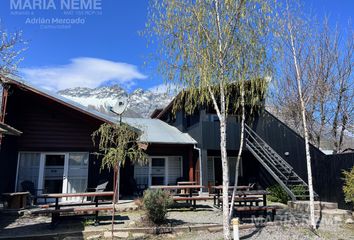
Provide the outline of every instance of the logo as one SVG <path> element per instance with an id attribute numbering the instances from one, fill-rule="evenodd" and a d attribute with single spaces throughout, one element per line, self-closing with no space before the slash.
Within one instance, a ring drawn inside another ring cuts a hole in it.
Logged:
<path id="1" fill-rule="evenodd" d="M 61 0 L 57 1 L 51 0 L 10 0 L 10 10 L 58 10 L 56 9 L 65 10 L 102 10 L 102 0 Z"/>
<path id="2" fill-rule="evenodd" d="M 103 0 L 9 0 L 10 14 L 18 17 L 24 16 L 24 23 L 27 25 L 35 25 L 40 27 L 40 29 L 69 29 L 73 26 L 82 25 L 86 23 L 91 16 L 98 16 L 102 15 L 102 4 Z"/>

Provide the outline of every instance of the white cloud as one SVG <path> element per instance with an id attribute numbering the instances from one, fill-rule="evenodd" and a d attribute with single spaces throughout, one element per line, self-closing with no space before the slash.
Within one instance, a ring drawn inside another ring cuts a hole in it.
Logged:
<path id="1" fill-rule="evenodd" d="M 160 84 L 152 87 L 147 90 L 149 90 L 156 93 L 160 93 L 175 94 L 176 91 L 178 91 L 178 87 L 176 85 L 172 84 L 166 85 L 168 84 L 162 83 L 164 84 Z"/>
<path id="2" fill-rule="evenodd" d="M 148 78 L 148 77 L 140 72 L 135 65 L 133 65 L 121 62 L 117 62 L 96 58 L 80 57 L 71 59 L 69 64 L 64 65 L 44 67 L 25 68 L 19 69 L 25 80 L 37 86 L 54 91 L 76 87 L 84 87 L 95 88 L 108 81 L 117 83 L 128 89 L 136 84 L 136 80 Z"/>

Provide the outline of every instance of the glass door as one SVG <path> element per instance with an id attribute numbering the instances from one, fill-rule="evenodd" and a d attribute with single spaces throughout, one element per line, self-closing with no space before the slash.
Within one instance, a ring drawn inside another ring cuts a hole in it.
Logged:
<path id="1" fill-rule="evenodd" d="M 62 193 L 63 187 L 64 170 L 65 160 L 65 154 L 45 154 L 44 157 L 44 163 L 43 184 L 43 188 L 45 193 Z"/>
<path id="2" fill-rule="evenodd" d="M 166 162 L 166 158 L 160 157 L 153 157 L 151 158 L 150 179 L 150 185 L 164 185 L 165 183 L 165 178 Z"/>
<path id="3" fill-rule="evenodd" d="M 87 187 L 88 166 L 89 158 L 89 153 L 69 153 L 68 156 L 67 163 L 65 167 L 64 175 L 63 188 L 63 193 L 72 193 L 85 192 Z M 66 201 L 76 201 L 82 198 L 67 198 Z"/>

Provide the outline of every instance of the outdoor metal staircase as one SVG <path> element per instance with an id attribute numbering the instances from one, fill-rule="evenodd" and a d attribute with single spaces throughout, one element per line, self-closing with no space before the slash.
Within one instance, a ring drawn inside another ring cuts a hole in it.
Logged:
<path id="1" fill-rule="evenodd" d="M 309 192 L 307 183 L 300 178 L 295 172 L 291 166 L 272 148 L 258 135 L 247 125 L 245 123 L 245 137 L 246 147 L 256 158 L 262 165 L 271 175 L 283 188 L 288 194 L 292 200 L 309 200 Z M 318 198 L 318 194 L 314 193 L 315 198 Z"/>

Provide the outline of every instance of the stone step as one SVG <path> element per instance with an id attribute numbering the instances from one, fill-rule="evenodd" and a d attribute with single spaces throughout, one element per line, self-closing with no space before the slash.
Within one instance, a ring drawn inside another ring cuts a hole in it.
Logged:
<path id="1" fill-rule="evenodd" d="M 305 212 L 309 212 L 309 201 L 288 201 L 288 207 L 295 210 Z M 338 209 L 338 203 L 330 202 L 325 202 L 315 201 L 315 210 L 319 210 Z"/>

